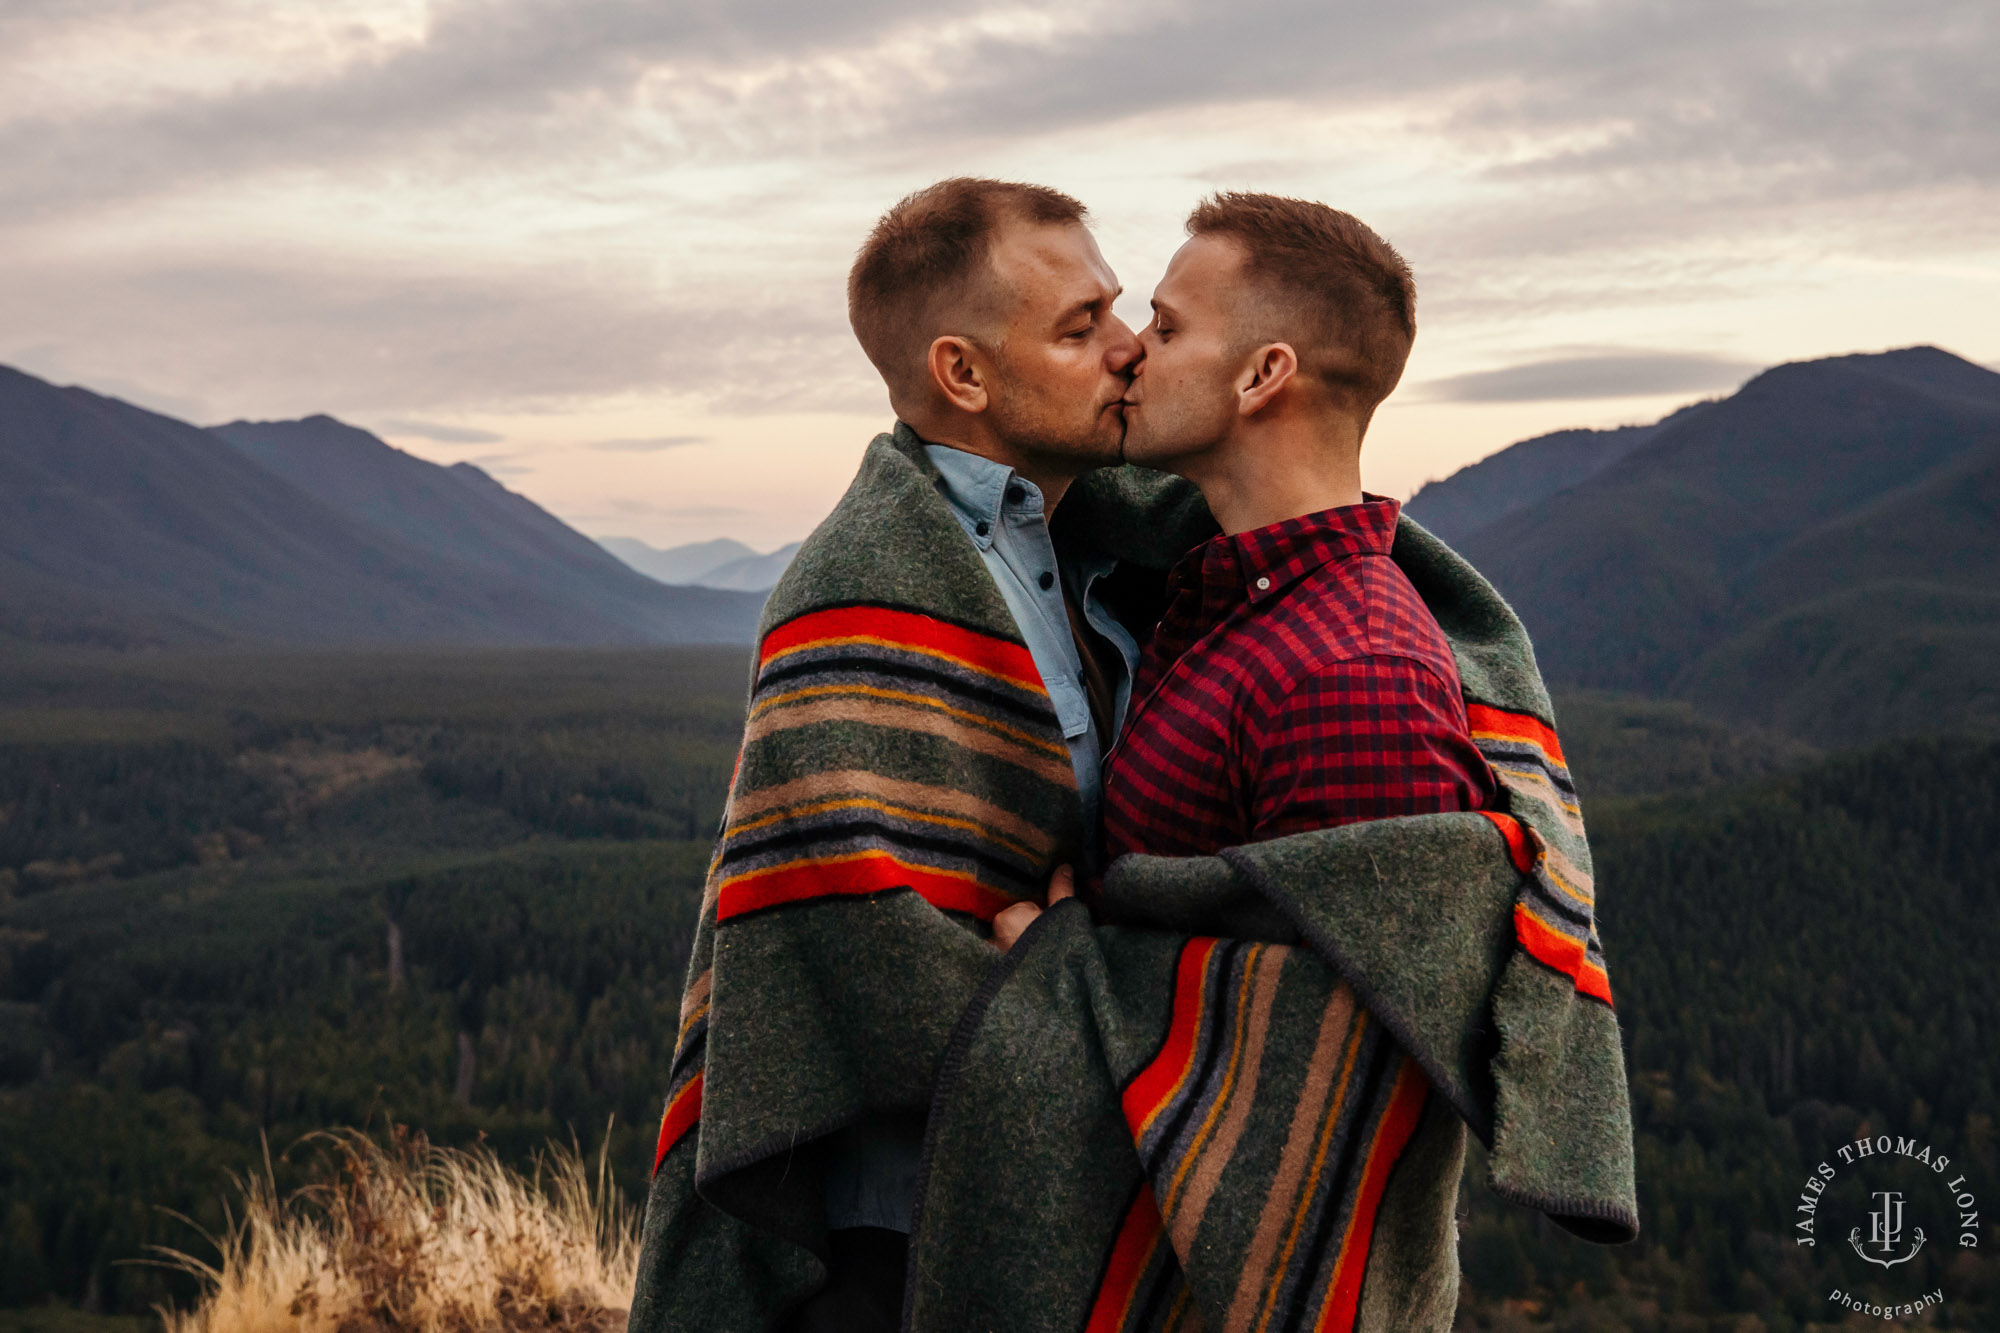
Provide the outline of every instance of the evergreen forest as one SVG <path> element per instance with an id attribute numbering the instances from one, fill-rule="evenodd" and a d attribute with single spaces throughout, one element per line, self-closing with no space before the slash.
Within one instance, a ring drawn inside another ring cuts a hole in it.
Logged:
<path id="1" fill-rule="evenodd" d="M 269 1168 L 282 1188 L 302 1180 L 301 1137 L 326 1127 L 412 1125 L 440 1143 L 485 1142 L 520 1163 L 551 1139 L 606 1153 L 620 1188 L 641 1197 L 701 881 L 739 731 L 748 670 L 742 648 L 120 655 L 22 647 L 0 667 L 0 1297 L 5 1327 L 101 1328 L 195 1296 L 193 1280 L 145 1262 L 160 1244 L 196 1253 L 227 1224 L 234 1178 Z M 2000 968 L 2000 742 L 1962 735 L 1835 750 L 1710 719 L 1690 703 L 1580 694 L 1558 702 L 1598 861 L 1600 913 L 1632 1077 L 1644 1236 L 1631 1247 L 1596 1249 L 1485 1195 L 1476 1154 L 1464 1188 L 1462 1329 L 1794 1331 L 1851 1321 L 1827 1293 L 1872 1288 L 1844 1242 L 1850 1219 L 1866 1224 L 1859 1170 L 1827 1194 L 1828 1227 L 1812 1248 L 1796 1243 L 1800 1188 L 1845 1143 L 1892 1134 L 1949 1156 L 1989 1219 L 2000 1200 Z M 1940 1213 L 1925 1251 L 1872 1289 L 1946 1291 L 1932 1327 L 2000 1328 L 2000 1263 L 1985 1219 L 1969 1249 Z"/>

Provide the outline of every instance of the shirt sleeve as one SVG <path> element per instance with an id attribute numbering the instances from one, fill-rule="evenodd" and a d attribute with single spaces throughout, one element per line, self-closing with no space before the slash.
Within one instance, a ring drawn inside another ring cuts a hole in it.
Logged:
<path id="1" fill-rule="evenodd" d="M 1428 667 L 1410 658 L 1384 655 L 1329 664 L 1298 685 L 1275 709 L 1252 758 L 1251 839 L 1258 840 L 1371 819 L 1482 808 L 1493 795 L 1491 772 L 1470 738 L 1460 697 Z"/>

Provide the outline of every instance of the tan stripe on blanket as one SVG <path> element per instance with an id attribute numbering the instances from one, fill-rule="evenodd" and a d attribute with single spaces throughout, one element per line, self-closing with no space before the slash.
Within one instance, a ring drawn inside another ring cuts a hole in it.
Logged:
<path id="1" fill-rule="evenodd" d="M 1489 764 L 1505 786 L 1518 796 L 1535 800 L 1547 807 L 1566 830 L 1579 836 L 1584 832 L 1580 813 L 1574 802 L 1568 800 L 1541 770 L 1526 770 L 1495 764 Z"/>
<path id="2" fill-rule="evenodd" d="M 1324 1011 L 1309 1066 L 1297 1100 L 1287 1138 L 1266 1202 L 1246 1254 L 1245 1262 L 1224 1325 L 1225 1333 L 1247 1333 L 1265 1300 L 1266 1290 L 1272 1283 L 1272 1269 L 1286 1221 L 1298 1202 L 1309 1164 L 1318 1169 L 1314 1154 L 1322 1119 L 1331 1118 L 1326 1111 L 1330 1100 L 1338 1107 L 1338 1096 L 1333 1087 L 1337 1069 L 1344 1089 L 1361 1029 L 1351 990 L 1343 983 L 1336 985 Z"/>
<path id="3" fill-rule="evenodd" d="M 1545 844 L 1544 869 L 1550 879 L 1557 887 L 1587 910 L 1594 907 L 1594 880 L 1552 844 Z"/>
<path id="4" fill-rule="evenodd" d="M 683 1035 L 694 1014 L 706 1006 L 711 991 L 713 970 L 710 966 L 688 985 L 681 1002 L 680 1011 L 681 1028 Z"/>
<path id="5" fill-rule="evenodd" d="M 798 727 L 833 721 L 845 721 L 932 734 L 970 750 L 1016 765 L 1048 781 L 1074 789 L 1074 769 L 1065 759 L 1060 761 L 981 728 L 954 719 L 936 710 L 848 697 L 776 708 L 755 717 L 746 728 L 746 744 L 753 744 L 773 734 Z"/>
<path id="6" fill-rule="evenodd" d="M 1244 1045 L 1242 1077 L 1233 1090 L 1212 1143 L 1203 1152 L 1197 1143 L 1195 1166 L 1177 1203 L 1169 1201 L 1166 1211 L 1170 1234 L 1184 1265 L 1192 1251 L 1192 1245 L 1207 1207 L 1245 1129 L 1255 1102 L 1273 1006 L 1282 969 L 1291 951 L 1287 946 L 1268 946 L 1256 957 L 1249 981 L 1255 986 L 1248 1008 L 1247 1036 Z"/>
<path id="7" fill-rule="evenodd" d="M 1055 846 L 1051 833 L 997 805 L 961 791 L 891 778 L 875 771 L 847 769 L 817 773 L 766 789 L 738 794 L 731 805 L 732 820 L 749 820 L 775 808 L 831 798 L 865 796 L 912 807 L 956 815 L 983 825 L 1044 855 Z"/>

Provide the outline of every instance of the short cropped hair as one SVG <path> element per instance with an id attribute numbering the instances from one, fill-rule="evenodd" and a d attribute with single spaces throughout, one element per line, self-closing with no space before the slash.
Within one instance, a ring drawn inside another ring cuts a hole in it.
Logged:
<path id="1" fill-rule="evenodd" d="M 930 344 L 941 335 L 972 332 L 961 324 L 968 314 L 967 305 L 987 296 L 980 286 L 995 234 L 1004 221 L 1024 221 L 1035 224 L 1083 223 L 1088 211 L 1079 201 L 1047 187 L 968 177 L 945 179 L 905 197 L 881 217 L 856 256 L 848 281 L 849 318 L 856 338 L 895 396 L 921 383 Z"/>
<path id="2" fill-rule="evenodd" d="M 1214 195 L 1197 206 L 1185 224 L 1191 236 L 1228 236 L 1240 244 L 1245 254 L 1245 277 L 1264 299 L 1265 311 L 1253 330 L 1260 341 L 1291 341 L 1302 370 L 1366 416 L 1391 393 L 1401 378 L 1415 335 L 1415 283 L 1408 265 L 1390 244 L 1352 215 L 1319 203 L 1259 193 L 1229 192 Z"/>

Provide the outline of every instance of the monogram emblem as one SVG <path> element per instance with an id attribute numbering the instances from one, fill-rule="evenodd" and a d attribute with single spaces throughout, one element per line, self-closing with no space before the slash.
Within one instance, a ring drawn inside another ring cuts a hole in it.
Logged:
<path id="1" fill-rule="evenodd" d="M 1921 1250 L 1926 1238 L 1921 1227 L 1913 1229 L 1913 1242 L 1905 1253 L 1895 1257 L 1894 1252 L 1903 1237 L 1904 1197 L 1900 1191 L 1876 1191 L 1873 1196 L 1878 1205 L 1869 1213 L 1870 1231 L 1865 1247 L 1858 1226 L 1851 1230 L 1849 1240 L 1854 1251 L 1865 1261 L 1888 1269 L 1909 1261 Z M 1880 1252 L 1871 1255 L 1870 1249 Z"/>

